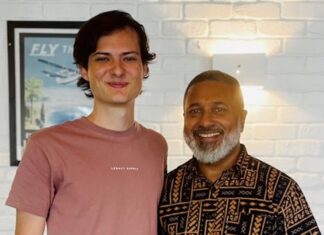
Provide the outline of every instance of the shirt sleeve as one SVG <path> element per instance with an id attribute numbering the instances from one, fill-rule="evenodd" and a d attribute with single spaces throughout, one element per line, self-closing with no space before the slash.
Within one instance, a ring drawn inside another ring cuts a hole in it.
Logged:
<path id="1" fill-rule="evenodd" d="M 51 199 L 52 190 L 51 175 L 51 169 L 46 155 L 42 150 L 36 139 L 31 136 L 28 141 L 21 161 L 19 165 L 7 200 L 6 205 L 16 208 L 20 210 L 46 218 L 49 210 Z"/>
<path id="2" fill-rule="evenodd" d="M 302 191 L 298 184 L 293 180 L 292 180 L 288 186 L 285 193 L 281 204 L 282 214 L 283 221 L 281 221 L 282 226 L 281 228 L 285 230 L 283 234 L 320 234 L 319 228 L 312 213 L 310 208 Z"/>

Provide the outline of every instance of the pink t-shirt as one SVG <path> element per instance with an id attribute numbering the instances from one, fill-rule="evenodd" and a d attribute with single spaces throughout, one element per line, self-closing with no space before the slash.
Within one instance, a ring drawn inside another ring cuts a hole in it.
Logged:
<path id="1" fill-rule="evenodd" d="M 24 211 L 47 218 L 47 235 L 152 235 L 157 233 L 157 208 L 161 190 L 163 185 L 164 171 L 166 166 L 167 146 L 165 139 L 159 134 L 136 123 L 126 131 L 118 132 L 104 129 L 93 124 L 84 118 L 74 121 L 65 123 L 61 125 L 41 130 L 30 137 L 18 169 L 6 204 Z"/>

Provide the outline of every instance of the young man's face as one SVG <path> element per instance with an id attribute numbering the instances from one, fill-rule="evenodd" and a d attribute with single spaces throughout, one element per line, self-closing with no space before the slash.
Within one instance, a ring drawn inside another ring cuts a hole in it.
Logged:
<path id="1" fill-rule="evenodd" d="M 233 148 L 239 144 L 240 134 L 244 125 L 246 112 L 238 109 L 237 101 L 233 93 L 234 89 L 230 86 L 222 82 L 212 81 L 204 81 L 195 84 L 189 89 L 184 104 L 184 135 L 187 143 L 193 151 L 196 158 L 201 161 L 207 163 L 214 163 L 216 162 L 231 152 Z"/>
<path id="2" fill-rule="evenodd" d="M 141 58 L 141 54 L 138 36 L 134 30 L 130 28 L 125 28 L 111 33 L 110 35 L 101 37 L 98 41 L 96 51 L 89 56 L 88 63 L 88 69 L 81 68 L 81 76 L 89 82 L 95 101 L 99 103 L 117 105 L 123 105 L 133 103 L 136 97 L 140 94 L 142 87 L 142 82 L 148 71 L 147 65 L 144 65 Z"/>

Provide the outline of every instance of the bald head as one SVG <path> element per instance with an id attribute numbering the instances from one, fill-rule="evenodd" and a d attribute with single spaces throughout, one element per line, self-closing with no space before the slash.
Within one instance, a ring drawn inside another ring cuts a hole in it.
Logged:
<path id="1" fill-rule="evenodd" d="M 185 91 L 184 98 L 184 104 L 189 90 L 189 89 L 194 86 L 198 83 L 206 81 L 212 81 L 226 84 L 232 87 L 233 93 L 233 98 L 237 104 L 238 109 L 240 110 L 244 110 L 244 101 L 240 86 L 238 80 L 228 74 L 215 70 L 209 70 L 199 74 L 192 79 L 188 85 Z"/>

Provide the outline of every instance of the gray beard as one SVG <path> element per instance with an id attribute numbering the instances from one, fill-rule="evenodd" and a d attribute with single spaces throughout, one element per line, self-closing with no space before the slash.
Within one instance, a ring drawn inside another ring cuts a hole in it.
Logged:
<path id="1" fill-rule="evenodd" d="M 219 146 L 212 145 L 206 146 L 202 148 L 198 145 L 194 138 L 192 134 L 189 136 L 184 133 L 184 138 L 187 144 L 193 152 L 194 157 L 200 162 L 207 164 L 212 164 L 217 162 L 223 158 L 231 152 L 235 146 L 239 143 L 240 140 L 241 128 L 239 124 L 238 127 L 230 133 L 227 135 L 225 135 L 223 140 Z"/>

